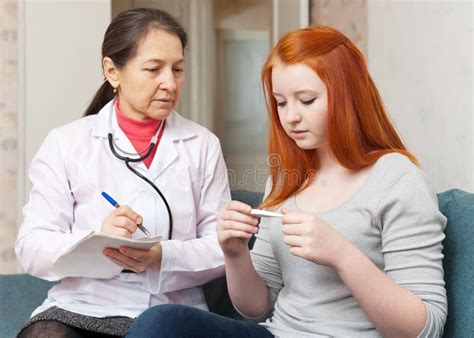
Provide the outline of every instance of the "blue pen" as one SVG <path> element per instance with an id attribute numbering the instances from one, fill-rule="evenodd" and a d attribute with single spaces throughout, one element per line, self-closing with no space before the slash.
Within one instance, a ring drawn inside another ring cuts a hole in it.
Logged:
<path id="1" fill-rule="evenodd" d="M 113 206 L 116 208 L 119 208 L 120 206 L 113 198 L 106 193 L 105 192 L 101 192 L 102 196 Z M 151 235 L 149 231 L 142 225 L 144 224 L 137 224 L 137 227 L 146 235 L 150 237 L 151 237 Z"/>

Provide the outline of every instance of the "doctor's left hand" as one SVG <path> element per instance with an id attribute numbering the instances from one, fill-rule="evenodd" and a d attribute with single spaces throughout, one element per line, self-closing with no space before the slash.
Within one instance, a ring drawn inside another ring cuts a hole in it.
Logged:
<path id="1" fill-rule="evenodd" d="M 162 255 L 162 248 L 160 242 L 148 250 L 137 249 L 128 247 L 121 247 L 120 249 L 106 248 L 103 250 L 103 254 L 107 256 L 114 263 L 124 268 L 138 273 L 143 272 L 152 267 L 159 268 L 161 267 Z"/>

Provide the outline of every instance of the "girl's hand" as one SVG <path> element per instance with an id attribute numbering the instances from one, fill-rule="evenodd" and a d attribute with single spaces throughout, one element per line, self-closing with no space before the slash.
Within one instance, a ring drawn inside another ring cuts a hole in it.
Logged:
<path id="1" fill-rule="evenodd" d="M 138 273 L 143 272 L 152 267 L 159 268 L 161 267 L 162 255 L 162 248 L 160 242 L 148 250 L 137 249 L 128 247 L 121 247 L 120 249 L 106 248 L 103 250 L 103 254 L 116 264 L 124 268 Z"/>
<path id="2" fill-rule="evenodd" d="M 229 258 L 234 258 L 248 250 L 248 242 L 252 235 L 258 232 L 258 218 L 250 215 L 251 207 L 243 203 L 236 201 L 230 201 L 217 216 L 217 229 L 218 241 L 225 256 Z"/>
<path id="3" fill-rule="evenodd" d="M 111 212 L 106 218 L 103 223 L 101 229 L 102 232 L 118 236 L 124 237 L 131 238 L 132 234 L 137 230 L 137 224 L 142 224 L 142 217 L 135 212 L 127 206 L 120 206 L 120 207 Z"/>
<path id="4" fill-rule="evenodd" d="M 284 216 L 282 221 L 283 225 L 284 243 L 288 245 L 292 254 L 303 258 L 318 264 L 336 268 L 342 261 L 347 250 L 352 244 L 343 237 L 331 226 L 313 214 L 297 211 L 293 211 L 283 208 L 282 212 Z"/>

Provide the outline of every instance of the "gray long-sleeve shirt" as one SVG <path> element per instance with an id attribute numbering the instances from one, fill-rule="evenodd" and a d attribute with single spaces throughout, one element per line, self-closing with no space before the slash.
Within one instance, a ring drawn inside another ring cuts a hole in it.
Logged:
<path id="1" fill-rule="evenodd" d="M 442 262 L 442 243 L 446 218 L 439 212 L 436 195 L 431 191 L 426 175 L 405 156 L 398 154 L 388 154 L 378 160 L 362 187 L 347 201 L 335 208 L 317 215 L 360 249 L 378 268 L 399 285 L 410 290 L 424 302 L 427 310 L 427 322 L 419 336 L 426 337 L 441 337 L 447 313 L 447 300 L 444 286 Z M 272 302 L 266 315 L 254 320 L 261 321 L 274 335 L 282 337 L 327 336 L 352 337 L 356 336 L 373 337 L 381 336 L 351 293 L 333 269 L 292 255 L 283 240 L 281 219 L 263 218 L 251 256 L 256 270 L 266 282 Z M 298 209 L 293 196 L 282 207 Z"/>

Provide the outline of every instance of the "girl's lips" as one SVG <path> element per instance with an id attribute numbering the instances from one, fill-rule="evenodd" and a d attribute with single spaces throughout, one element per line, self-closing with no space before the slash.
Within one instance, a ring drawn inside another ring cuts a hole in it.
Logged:
<path id="1" fill-rule="evenodd" d="M 294 130 L 290 132 L 292 133 L 290 134 L 297 136 L 303 135 L 308 132 L 305 130 Z"/>

